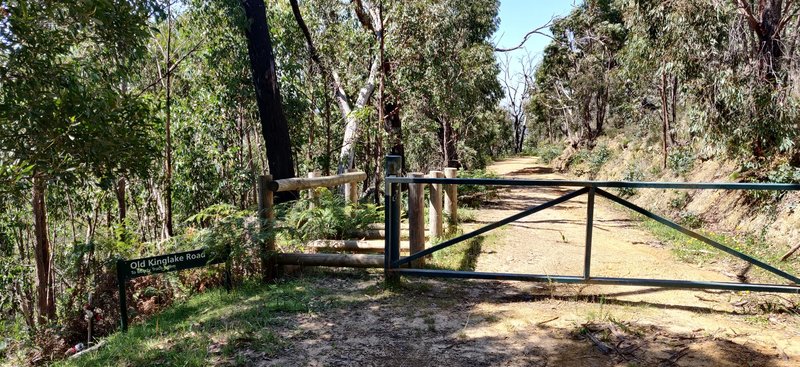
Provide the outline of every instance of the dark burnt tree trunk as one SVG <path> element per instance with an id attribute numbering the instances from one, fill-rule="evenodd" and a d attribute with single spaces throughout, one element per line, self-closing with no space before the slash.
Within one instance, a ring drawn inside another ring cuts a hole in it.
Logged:
<path id="1" fill-rule="evenodd" d="M 244 9 L 249 24 L 245 31 L 248 45 L 248 51 L 263 135 L 265 142 L 268 164 L 270 173 L 274 179 L 290 178 L 295 176 L 292 149 L 287 121 L 282 106 L 275 61 L 266 15 L 266 8 L 263 0 L 241 0 L 241 4 Z M 277 193 L 276 202 L 284 201 L 296 198 L 296 193 Z"/>
<path id="2" fill-rule="evenodd" d="M 384 115 L 385 123 L 385 129 L 389 135 L 390 145 L 391 145 L 389 154 L 402 156 L 405 162 L 405 154 L 402 131 L 402 125 L 400 117 L 400 107 L 396 104 L 392 102 L 385 102 L 383 105 L 385 116 Z"/>
<path id="3" fill-rule="evenodd" d="M 777 74 L 780 70 L 780 63 L 783 53 L 780 36 L 780 25 L 782 18 L 782 0 L 767 0 L 762 2 L 763 4 L 760 27 L 762 32 L 759 34 L 760 46 L 760 67 L 767 79 L 773 82 L 777 80 Z"/>
<path id="4" fill-rule="evenodd" d="M 119 223 L 123 223 L 125 221 L 127 214 L 126 189 L 126 181 L 124 177 L 120 177 L 117 182 L 115 189 L 115 194 L 118 204 L 118 219 Z"/>
<path id="5" fill-rule="evenodd" d="M 783 0 L 760 0 L 756 9 L 751 0 L 738 0 L 738 4 L 750 28 L 756 35 L 759 42 L 757 50 L 759 63 L 759 71 L 764 78 L 774 84 L 778 82 L 778 76 L 781 69 L 781 60 L 784 54 L 781 39 L 781 35 L 791 17 L 796 14 L 797 8 L 789 9 L 789 5 L 785 8 Z"/>
<path id="6" fill-rule="evenodd" d="M 447 168 L 448 167 L 461 168 L 460 160 L 458 155 L 457 146 L 457 137 L 451 123 L 446 119 L 436 118 L 436 120 L 439 124 L 439 136 L 440 144 L 443 156 L 443 162 Z"/>
<path id="7" fill-rule="evenodd" d="M 34 219 L 35 247 L 34 251 L 35 255 L 37 278 L 37 298 L 38 320 L 41 325 L 51 320 L 55 320 L 56 314 L 55 300 L 51 264 L 51 256 L 47 225 L 45 196 L 46 194 L 46 186 L 45 179 L 39 175 L 34 175 L 33 184 L 32 206 Z"/>

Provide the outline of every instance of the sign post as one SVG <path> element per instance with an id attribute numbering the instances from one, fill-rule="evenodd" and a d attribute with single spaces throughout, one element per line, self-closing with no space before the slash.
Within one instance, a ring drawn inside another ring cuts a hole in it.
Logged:
<path id="1" fill-rule="evenodd" d="M 215 256 L 206 249 L 199 249 L 190 251 L 129 260 L 121 259 L 117 261 L 117 275 L 119 291 L 119 298 L 121 326 L 123 332 L 127 332 L 128 326 L 128 322 L 126 288 L 127 280 L 143 276 L 183 270 L 215 264 L 225 263 L 225 277 L 226 289 L 230 290 L 231 286 L 230 261 L 227 254 L 220 256 Z"/>

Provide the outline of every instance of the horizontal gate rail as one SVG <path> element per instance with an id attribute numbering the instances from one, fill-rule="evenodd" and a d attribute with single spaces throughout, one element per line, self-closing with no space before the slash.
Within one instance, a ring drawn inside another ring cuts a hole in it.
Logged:
<path id="1" fill-rule="evenodd" d="M 384 268 L 387 280 L 394 279 L 401 275 L 427 277 L 513 280 L 526 281 L 611 285 L 652 286 L 668 288 L 695 289 L 714 289 L 740 291 L 750 291 L 800 294 L 800 279 L 796 276 L 682 226 L 607 191 L 601 188 L 697 189 L 793 191 L 800 191 L 800 184 L 770 183 L 684 183 L 605 181 L 559 180 L 488 179 L 412 177 L 399 177 L 401 159 L 397 156 L 387 156 L 386 165 L 385 223 L 386 233 Z M 594 216 L 595 195 L 599 195 L 730 255 L 757 266 L 792 283 L 788 285 L 776 284 L 762 284 L 685 280 L 603 277 L 591 276 L 592 231 Z M 441 250 L 577 197 L 588 194 L 584 265 L 583 276 L 500 273 L 407 268 L 412 262 Z M 400 184 L 456 184 L 502 186 L 581 187 L 576 190 L 544 203 L 532 207 L 513 215 L 400 259 Z"/>
<path id="2" fill-rule="evenodd" d="M 517 179 L 493 179 L 471 178 L 431 178 L 393 177 L 386 177 L 387 182 L 403 184 L 419 183 L 424 184 L 456 184 L 502 186 L 538 186 L 551 187 L 555 186 L 574 187 L 623 188 L 683 189 L 706 189 L 729 190 L 756 190 L 779 191 L 789 191 L 800 190 L 800 184 L 776 183 L 709 183 L 649 182 L 627 181 L 596 181 L 574 180 L 539 180 Z"/>
<path id="3" fill-rule="evenodd" d="M 564 283 L 576 284 L 615 285 L 642 286 L 654 286 L 668 288 L 695 289 L 715 289 L 724 290 L 770 292 L 800 294 L 800 287 L 787 285 L 760 284 L 704 281 L 674 280 L 631 278 L 593 277 L 587 280 L 581 276 L 548 275 L 505 273 L 479 272 L 425 269 L 409 269 L 404 268 L 394 270 L 396 273 L 409 276 L 469 279 L 500 280 Z"/>

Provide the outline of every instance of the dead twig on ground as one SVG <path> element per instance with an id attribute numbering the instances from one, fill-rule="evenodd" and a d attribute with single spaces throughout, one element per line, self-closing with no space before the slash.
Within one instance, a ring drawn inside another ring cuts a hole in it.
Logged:
<path id="1" fill-rule="evenodd" d="M 677 365 L 677 361 L 679 360 L 686 355 L 687 355 L 690 348 L 688 347 L 684 347 L 671 355 L 669 358 L 664 359 L 660 365 L 661 366 L 670 366 Z"/>
<path id="2" fill-rule="evenodd" d="M 595 345 L 595 347 L 603 354 L 609 354 L 612 350 L 613 352 L 613 348 L 609 347 L 607 344 L 600 340 L 595 336 L 594 336 L 592 332 L 591 332 L 587 330 L 582 333 Z"/>
<path id="3" fill-rule="evenodd" d="M 557 317 L 553 317 L 553 318 L 538 322 L 535 324 L 538 326 L 548 323 L 555 320 L 559 319 L 559 316 L 555 316 Z"/>

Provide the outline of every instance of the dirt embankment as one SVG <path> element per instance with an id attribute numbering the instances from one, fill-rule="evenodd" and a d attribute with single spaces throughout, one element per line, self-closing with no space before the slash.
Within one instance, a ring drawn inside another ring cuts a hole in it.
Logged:
<path id="1" fill-rule="evenodd" d="M 775 247 L 775 251 L 783 254 L 800 243 L 800 192 L 785 192 L 779 201 L 754 199 L 756 195 L 771 196 L 772 192 L 757 194 L 741 191 L 719 190 L 665 190 L 644 189 L 637 190 L 631 201 L 657 212 L 669 214 L 674 218 L 693 216 L 700 220 L 704 228 L 720 233 L 741 237 L 745 235 Z M 661 152 L 645 145 L 621 144 L 617 141 L 601 139 L 597 146 L 610 150 L 610 159 L 596 171 L 596 180 L 629 180 L 633 177 L 637 180 L 675 182 L 740 182 L 740 166 L 734 162 L 706 159 L 700 154 L 694 157 L 688 157 L 679 163 L 668 164 L 688 171 L 683 174 L 676 174 L 672 168 L 663 169 L 663 156 Z M 570 168 L 570 173 L 588 177 L 586 165 L 575 170 Z M 796 253 L 792 261 L 800 261 L 800 255 Z"/>

